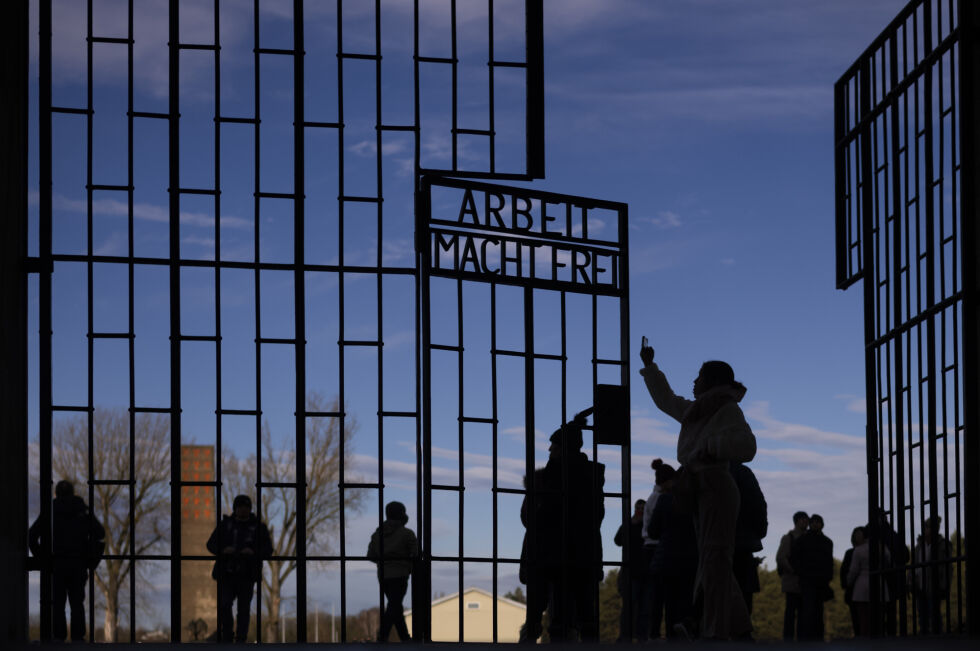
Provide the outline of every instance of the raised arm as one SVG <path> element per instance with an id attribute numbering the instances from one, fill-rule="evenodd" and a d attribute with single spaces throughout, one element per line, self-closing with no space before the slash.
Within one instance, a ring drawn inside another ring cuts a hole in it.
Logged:
<path id="1" fill-rule="evenodd" d="M 679 422 L 693 401 L 676 395 L 671 388 L 664 374 L 653 361 L 654 353 L 653 349 L 649 347 L 641 348 L 640 355 L 645 367 L 640 372 L 643 377 L 648 390 L 654 402 L 659 409 Z"/>

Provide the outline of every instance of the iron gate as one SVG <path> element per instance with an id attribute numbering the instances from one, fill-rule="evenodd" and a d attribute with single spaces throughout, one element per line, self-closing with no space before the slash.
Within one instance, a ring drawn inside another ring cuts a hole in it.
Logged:
<path id="1" fill-rule="evenodd" d="M 910 2 L 835 85 L 835 138 L 837 287 L 844 289 L 863 278 L 865 338 L 869 523 L 883 517 L 887 523 L 872 528 L 872 563 L 884 581 L 874 585 L 875 622 L 884 624 L 886 633 L 917 633 L 929 600 L 944 599 L 941 631 L 978 633 L 978 576 L 967 572 L 966 536 L 978 536 L 980 445 L 978 438 L 978 404 L 977 233 L 976 229 L 978 24 L 976 3 L 951 0 L 916 0 Z M 940 523 L 939 532 L 950 544 L 948 554 L 941 542 L 932 543 L 927 554 L 921 536 L 926 523 Z"/>
<path id="2" fill-rule="evenodd" d="M 423 547 L 427 577 L 415 587 L 426 593 L 426 583 L 439 568 L 453 576 L 460 596 L 473 575 L 489 574 L 493 598 L 492 639 L 498 641 L 498 576 L 501 566 L 513 569 L 521 559 L 521 498 L 535 493 L 534 471 L 548 460 L 546 437 L 579 412 L 603 402 L 598 393 L 603 383 L 625 388 L 610 432 L 598 411 L 582 448 L 591 460 L 608 462 L 603 500 L 619 508 L 606 508 L 605 529 L 630 519 L 630 444 L 628 395 L 629 379 L 628 229 L 626 204 L 469 181 L 423 177 L 417 201 L 417 248 L 421 278 L 422 350 Z M 455 540 L 437 540 L 434 536 L 433 517 L 457 521 Z M 425 639 L 465 641 L 464 602 L 459 598 L 455 636 L 425 634 Z M 472 478 L 482 468 L 471 459 L 474 449 L 480 451 L 491 475 Z M 528 541 L 534 541 L 534 517 L 527 525 Z M 621 566 L 606 554 L 599 566 Z M 453 468 L 433 466 L 448 456 Z M 466 521 L 480 533 L 467 536 Z"/>
<path id="3" fill-rule="evenodd" d="M 528 180 L 544 176 L 542 1 L 441 2 L 258 0 L 236 2 L 40 0 L 37 27 L 37 192 L 27 238 L 14 240 L 36 278 L 38 381 L 33 393 L 38 427 L 31 482 L 47 543 L 40 565 L 40 623 L 43 637 L 50 631 L 50 493 L 60 452 L 74 450 L 79 491 L 119 532 L 104 561 L 118 570 L 118 622 L 133 642 L 143 623 L 137 601 L 150 590 L 146 576 L 166 576 L 171 641 L 190 636 L 188 604 L 214 601 L 200 538 L 226 510 L 231 485 L 254 495 L 258 511 L 284 535 L 256 601 L 257 637 L 305 641 L 319 634 L 323 612 L 311 595 L 311 575 L 329 565 L 337 570 L 331 590 L 341 641 L 347 641 L 351 573 L 373 578 L 352 506 L 366 503 L 377 525 L 394 490 L 388 478 L 396 467 L 414 484 L 416 514 L 422 513 L 420 342 L 418 328 L 419 274 L 413 255 L 413 197 L 420 174 Z M 407 445 L 405 469 L 386 457 L 395 443 Z M 261 623 L 273 599 L 282 620 Z M 149 521 L 142 516 L 150 492 L 158 510 Z M 94 607 L 97 587 L 90 581 L 87 601 Z M 323 453 L 337 463 L 316 470 Z M 89 631 L 96 629 L 95 607 L 89 609 Z"/>

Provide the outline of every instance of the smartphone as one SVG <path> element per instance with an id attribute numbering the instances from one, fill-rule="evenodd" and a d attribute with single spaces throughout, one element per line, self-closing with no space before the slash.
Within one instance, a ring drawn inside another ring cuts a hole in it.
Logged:
<path id="1" fill-rule="evenodd" d="M 642 336 L 641 341 L 641 349 L 649 347 L 648 339 L 646 336 Z"/>

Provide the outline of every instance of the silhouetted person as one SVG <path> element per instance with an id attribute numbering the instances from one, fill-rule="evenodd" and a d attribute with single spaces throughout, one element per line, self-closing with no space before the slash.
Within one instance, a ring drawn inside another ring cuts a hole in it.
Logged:
<path id="1" fill-rule="evenodd" d="M 755 438 L 738 405 L 745 393 L 745 387 L 736 381 L 731 367 L 724 362 L 710 361 L 703 364 L 693 387 L 694 401 L 675 395 L 664 375 L 653 361 L 655 351 L 647 346 L 639 351 L 645 367 L 641 371 L 651 396 L 659 409 L 681 423 L 676 456 L 689 476 L 681 485 L 681 494 L 675 481 L 675 500 L 682 502 L 684 489 L 691 492 L 696 502 L 695 515 L 699 549 L 699 588 L 703 594 L 701 637 L 719 639 L 750 637 L 752 628 L 749 615 L 733 572 L 732 560 L 734 552 L 736 523 L 740 500 L 739 492 L 729 470 L 729 462 L 749 462 L 757 452 Z"/>
<path id="2" fill-rule="evenodd" d="M 602 549 L 600 528 L 604 513 L 603 497 L 604 465 L 590 460 L 582 451 L 582 431 L 588 411 L 579 414 L 552 434 L 549 459 L 545 467 L 535 472 L 533 487 L 535 511 L 533 515 L 522 507 L 522 518 L 534 545 L 528 544 L 529 564 L 535 566 L 537 591 L 545 590 L 550 596 L 551 618 L 548 634 L 553 642 L 570 639 L 572 629 L 577 630 L 583 641 L 598 642 L 597 595 L 599 582 L 602 578 Z M 535 629 L 534 614 L 529 606 L 524 636 L 531 640 Z M 540 594 L 533 598 L 536 609 L 540 606 Z M 532 583 L 528 582 L 530 607 L 532 600 Z"/>
<path id="3" fill-rule="evenodd" d="M 658 466 L 664 464 L 660 458 L 651 461 L 651 467 L 655 472 L 655 480 L 653 488 L 646 502 L 643 518 L 643 553 L 647 560 L 648 569 L 643 582 L 645 588 L 642 592 L 641 617 L 636 634 L 638 641 L 645 642 L 651 636 L 658 638 L 664 611 L 663 591 L 659 585 L 660 581 L 649 569 L 649 565 L 655 553 L 658 541 L 648 535 L 649 525 L 653 511 L 663 491 Z"/>
<path id="4" fill-rule="evenodd" d="M 781 587 L 785 595 L 785 603 L 783 633 L 783 641 L 790 641 L 800 638 L 800 579 L 791 562 L 791 555 L 793 544 L 807 531 L 809 524 L 809 516 L 802 510 L 793 515 L 793 528 L 781 538 L 776 558 L 777 570 L 781 580 Z"/>
<path id="5" fill-rule="evenodd" d="M 631 557 L 627 565 L 621 569 L 617 577 L 617 588 L 621 598 L 620 632 L 617 642 L 631 642 L 633 637 L 637 636 L 639 629 L 639 616 L 647 568 L 647 562 L 642 550 L 643 540 L 642 529 L 643 527 L 645 500 L 641 499 L 636 501 L 633 514 L 629 522 L 620 526 L 614 538 L 614 543 L 621 547 L 625 546 L 628 538 Z"/>
<path id="6" fill-rule="evenodd" d="M 824 602 L 832 598 L 832 590 L 829 585 L 833 578 L 833 542 L 822 533 L 824 523 L 821 516 L 814 514 L 810 516 L 808 531 L 796 540 L 791 551 L 790 561 L 800 580 L 800 598 L 801 602 L 800 623 L 800 639 L 813 640 L 824 640 L 824 625 L 823 618 Z"/>
<path id="7" fill-rule="evenodd" d="M 852 548 L 847 551 L 841 567 L 842 582 L 845 586 L 845 600 L 850 608 L 855 636 L 864 637 L 870 636 L 870 621 L 871 581 L 876 579 L 871 576 L 870 547 L 863 527 L 856 527 L 852 533 Z M 888 596 L 887 586 L 883 585 L 881 597 L 886 600 Z M 887 550 L 882 549 L 882 560 L 889 556 Z"/>
<path id="8" fill-rule="evenodd" d="M 758 573 L 758 567 L 762 559 L 755 557 L 754 553 L 763 550 L 762 540 L 766 537 L 768 531 L 767 504 L 757 479 L 751 469 L 740 463 L 732 462 L 729 469 L 740 492 L 740 505 L 736 525 L 735 549 L 733 559 L 733 570 L 750 617 L 753 609 L 753 594 L 761 591 Z"/>
<path id="9" fill-rule="evenodd" d="M 552 586 L 561 572 L 561 561 L 553 551 L 560 548 L 561 504 L 558 492 L 545 486 L 546 476 L 543 467 L 533 472 L 533 494 L 525 476 L 524 486 L 527 491 L 521 505 L 521 521 L 526 530 L 523 541 L 519 569 L 519 580 L 527 586 L 526 619 L 520 630 L 519 642 L 533 643 L 543 634 L 542 617 L 550 602 Z"/>
<path id="10" fill-rule="evenodd" d="M 658 540 L 650 566 L 651 571 L 660 577 L 665 613 L 667 637 L 681 635 L 693 640 L 697 633 L 697 626 L 694 616 L 694 591 L 698 562 L 697 539 L 692 514 L 675 507 L 673 493 L 675 471 L 668 464 L 663 464 L 658 473 L 658 481 L 663 491 L 651 516 L 647 533 Z"/>
<path id="11" fill-rule="evenodd" d="M 209 552 L 217 556 L 211 576 L 217 581 L 218 605 L 218 641 L 244 643 L 247 639 L 250 617 L 250 604 L 256 583 L 261 578 L 261 563 L 272 555 L 272 545 L 268 529 L 252 511 L 252 499 L 246 495 L 237 495 L 233 501 L 233 514 L 223 516 L 206 543 Z M 237 618 L 233 619 L 232 608 L 233 602 L 237 602 Z"/>
<path id="12" fill-rule="evenodd" d="M 81 497 L 75 495 L 73 484 L 65 479 L 55 485 L 55 497 L 52 503 L 52 634 L 54 640 L 65 641 L 68 635 L 65 613 L 66 600 L 71 610 L 70 633 L 72 642 L 84 641 L 86 630 L 84 602 L 85 596 L 85 586 L 89 570 L 95 570 L 104 550 L 105 529 L 92 514 Z M 29 547 L 35 558 L 42 555 L 40 536 L 42 526 L 39 517 L 29 528 Z"/>
<path id="13" fill-rule="evenodd" d="M 950 558 L 952 554 L 951 544 L 938 532 L 941 520 L 938 516 L 934 527 L 932 518 L 924 520 L 922 532 L 917 541 L 913 551 L 913 557 L 916 567 L 913 573 L 912 583 L 914 587 L 919 624 L 919 633 L 924 634 L 942 634 L 941 603 L 948 599 L 951 580 Z"/>
<path id="14" fill-rule="evenodd" d="M 407 592 L 409 579 L 419 552 L 418 543 L 415 533 L 405 526 L 409 520 L 405 505 L 397 501 L 391 501 L 385 507 L 386 520 L 372 535 L 366 556 L 378 566 L 378 579 L 387 602 L 385 610 L 381 618 L 378 641 L 387 642 L 393 626 L 401 641 L 408 641 L 410 637 L 404 616 L 403 600 Z"/>
<path id="15" fill-rule="evenodd" d="M 864 527 L 870 544 L 877 544 L 879 548 L 888 550 L 890 560 L 885 564 L 883 555 L 879 554 L 879 559 L 885 580 L 883 585 L 887 589 L 888 597 L 881 596 L 880 604 L 884 618 L 884 633 L 890 636 L 897 635 L 897 600 L 900 595 L 905 593 L 905 568 L 909 560 L 909 551 L 903 540 L 892 527 L 884 510 L 879 507 L 874 510 L 872 520 Z M 875 622 L 872 620 L 870 633 L 875 634 Z"/>

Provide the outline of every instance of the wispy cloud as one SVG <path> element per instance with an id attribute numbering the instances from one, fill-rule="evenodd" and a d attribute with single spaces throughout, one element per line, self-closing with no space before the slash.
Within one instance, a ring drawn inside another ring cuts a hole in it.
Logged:
<path id="1" fill-rule="evenodd" d="M 747 406 L 744 410 L 756 434 L 760 439 L 811 446 L 818 446 L 855 451 L 863 451 L 865 444 L 863 435 L 852 435 L 822 430 L 813 426 L 783 421 L 776 418 L 770 413 L 770 405 L 768 401 L 757 401 Z"/>
<path id="2" fill-rule="evenodd" d="M 848 412 L 863 414 L 867 412 L 865 397 L 852 394 L 837 394 L 833 398 L 843 401 Z"/>

